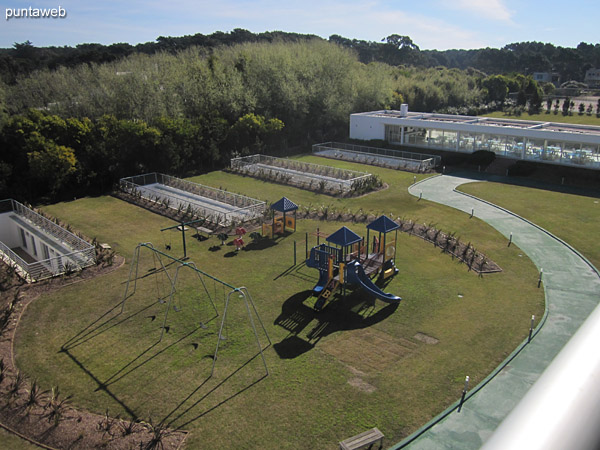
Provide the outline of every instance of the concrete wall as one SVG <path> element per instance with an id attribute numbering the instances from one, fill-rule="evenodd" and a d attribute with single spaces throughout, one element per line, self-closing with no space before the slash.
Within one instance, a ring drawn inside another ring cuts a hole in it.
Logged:
<path id="1" fill-rule="evenodd" d="M 11 220 L 9 215 L 13 213 L 4 213 L 0 215 L 0 241 L 10 248 L 19 247 L 21 246 L 21 241 L 17 227 L 15 225 L 14 221 Z"/>
<path id="2" fill-rule="evenodd" d="M 351 139 L 370 140 L 378 139 L 381 140 L 385 139 L 385 129 L 384 118 L 375 117 L 358 114 L 350 114 L 350 125 L 349 136 Z"/>

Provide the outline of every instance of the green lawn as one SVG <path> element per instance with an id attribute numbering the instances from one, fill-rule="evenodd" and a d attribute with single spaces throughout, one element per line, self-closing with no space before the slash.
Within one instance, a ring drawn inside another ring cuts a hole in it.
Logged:
<path id="1" fill-rule="evenodd" d="M 0 428 L 0 448 L 4 449 L 17 450 L 33 450 L 41 448 L 34 445 L 25 440 L 20 438 L 14 434 L 10 433 L 2 428 Z"/>
<path id="2" fill-rule="evenodd" d="M 600 242 L 595 237 L 600 229 L 600 197 L 562 193 L 553 191 L 513 185 L 488 182 L 484 183 L 471 183 L 460 186 L 460 190 L 504 207 L 528 219 L 546 229 L 571 245 L 589 259 L 595 267 L 600 268 Z"/>
<path id="3" fill-rule="evenodd" d="M 567 123 L 572 124 L 593 125 L 600 126 L 600 119 L 594 114 L 589 116 L 585 114 L 579 116 L 578 112 L 573 112 L 573 114 L 568 116 L 563 115 L 561 110 L 557 114 L 544 112 L 537 114 L 530 114 L 526 112 L 519 116 L 509 115 L 501 111 L 496 111 L 485 115 L 483 115 L 488 117 L 503 118 L 549 122 Z"/>
<path id="4" fill-rule="evenodd" d="M 165 307 L 157 301 L 168 289 L 164 273 L 151 270 L 157 263 L 150 253 L 142 251 L 136 293 L 127 300 L 124 313 L 117 314 L 129 272 L 129 264 L 104 277 L 68 286 L 32 302 L 21 321 L 15 345 L 19 367 L 46 386 L 59 385 L 62 393 L 73 395 L 75 403 L 96 412 L 134 416 L 190 430 L 187 448 L 337 448 L 338 441 L 377 425 L 385 434 L 387 444 L 402 439 L 460 397 L 465 374 L 478 383 L 527 336 L 531 314 L 542 317 L 544 293 L 537 288 L 537 268 L 492 228 L 466 214 L 409 196 L 406 189 L 413 181 L 413 174 L 305 156 L 302 160 L 371 171 L 381 176 L 389 188 L 357 199 L 338 199 L 222 172 L 212 172 L 192 180 L 271 201 L 285 195 L 303 207 L 324 205 L 342 210 L 364 210 L 433 223 L 445 231 L 455 232 L 503 267 L 501 273 L 480 277 L 421 239 L 399 234 L 397 264 L 400 272 L 384 289 L 404 298 L 398 306 L 371 300 L 360 291 L 331 303 L 322 313 L 314 313 L 309 292 L 318 279 L 317 271 L 300 265 L 291 269 L 294 240 L 300 256 L 304 253 L 306 232 L 312 247 L 316 228 L 329 233 L 343 224 L 300 219 L 297 232 L 261 249 L 236 252 L 213 237 L 203 242 L 188 238 L 188 255 L 201 269 L 233 285 L 247 286 L 273 344 L 264 350 L 270 374 L 265 378 L 243 301 L 233 294 L 213 379 L 208 379 L 220 318 L 213 318 L 209 295 L 222 315 L 226 290 L 208 278 L 199 279 L 190 269 L 181 269 L 175 300 L 181 312 L 169 311 L 169 332 L 157 343 Z M 179 233 L 158 231 L 173 222 L 112 197 L 80 199 L 43 208 L 84 233 L 109 243 L 129 260 L 136 243 L 150 241 L 162 249 L 168 240 L 175 256 L 182 253 Z M 365 224 L 345 224 L 360 235 L 366 234 Z M 437 344 L 423 343 L 421 336 L 436 338 Z M 174 263 L 167 268 L 172 277 L 176 270 Z"/>

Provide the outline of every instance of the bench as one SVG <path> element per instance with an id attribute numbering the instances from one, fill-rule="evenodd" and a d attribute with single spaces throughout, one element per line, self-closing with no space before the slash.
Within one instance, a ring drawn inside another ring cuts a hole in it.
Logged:
<path id="1" fill-rule="evenodd" d="M 204 233 L 208 236 L 210 236 L 213 232 L 214 231 L 207 228 L 199 226 L 200 227 L 196 227 L 197 232 L 198 234 L 203 233 Z"/>
<path id="2" fill-rule="evenodd" d="M 383 448 L 382 447 L 384 435 L 378 428 L 372 428 L 372 429 L 340 442 L 340 450 L 353 450 L 358 449 L 369 446 L 370 447 L 377 441 L 379 441 L 379 449 Z"/>

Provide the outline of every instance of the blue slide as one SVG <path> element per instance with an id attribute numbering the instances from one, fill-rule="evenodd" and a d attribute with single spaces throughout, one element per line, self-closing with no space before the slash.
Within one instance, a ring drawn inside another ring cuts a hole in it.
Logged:
<path id="1" fill-rule="evenodd" d="M 328 282 L 329 281 L 328 274 L 326 271 L 320 271 L 320 275 L 319 280 L 315 286 L 314 285 L 313 292 L 317 295 L 319 295 L 323 289 L 324 289 Z"/>
<path id="2" fill-rule="evenodd" d="M 383 292 L 380 288 L 376 286 L 366 274 L 363 267 L 357 260 L 347 265 L 347 281 L 352 284 L 357 284 L 361 286 L 361 288 L 383 301 L 390 303 L 398 302 L 402 300 L 401 297 L 395 296 L 395 295 Z"/>

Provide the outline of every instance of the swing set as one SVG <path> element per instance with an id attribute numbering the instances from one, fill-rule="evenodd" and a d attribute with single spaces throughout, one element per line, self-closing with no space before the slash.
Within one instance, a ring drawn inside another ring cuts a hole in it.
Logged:
<path id="1" fill-rule="evenodd" d="M 179 313 L 183 310 L 181 300 L 177 306 L 178 282 L 184 270 L 191 270 L 200 282 L 202 288 L 201 292 L 205 293 L 215 314 L 209 321 L 219 316 L 215 301 L 220 287 L 225 304 L 219 329 L 210 377 L 213 375 L 219 349 L 220 343 L 228 338 L 224 334 L 231 299 L 243 299 L 248 319 L 267 375 L 269 374 L 262 346 L 255 323 L 255 315 L 270 345 L 271 341 L 250 294 L 246 287 L 235 287 L 201 270 L 192 262 L 187 262 L 167 254 L 155 248 L 152 243 L 140 243 L 135 247 L 119 315 L 124 312 L 126 301 L 135 294 L 139 277 L 141 255 L 142 251 L 151 253 L 154 266 L 150 269 L 156 282 L 157 303 L 167 304 L 165 311 L 159 339 L 157 343 L 162 341 L 167 325 L 168 315 L 172 305 L 175 312 Z M 213 281 L 213 294 L 207 285 L 206 279 Z M 199 326 L 204 329 L 208 327 L 201 321 Z M 170 274 L 167 266 L 175 266 Z M 164 290 L 160 287 L 166 284 L 168 289 Z M 163 258 L 169 262 L 166 266 L 163 261 Z M 202 301 L 197 297 L 198 305 Z"/>
<path id="2" fill-rule="evenodd" d="M 208 233 L 213 231 L 201 226 L 208 221 L 206 218 L 199 219 L 188 221 L 182 221 L 177 225 L 167 227 L 160 229 L 161 233 L 169 230 L 176 229 L 182 232 L 182 236 L 183 250 L 184 254 L 182 258 L 183 260 L 187 259 L 186 237 L 185 233 L 189 228 L 186 227 L 189 226 L 194 225 L 199 234 L 200 231 Z M 169 237 L 168 243 L 163 234 L 164 246 L 166 251 L 171 251 L 171 240 Z"/>

